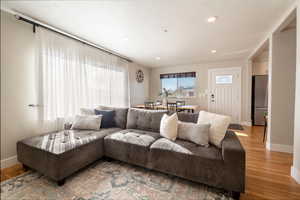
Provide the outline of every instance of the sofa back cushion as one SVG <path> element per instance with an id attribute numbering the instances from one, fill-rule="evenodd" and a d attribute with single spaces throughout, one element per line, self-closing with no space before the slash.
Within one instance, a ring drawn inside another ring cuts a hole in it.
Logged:
<path id="1" fill-rule="evenodd" d="M 116 127 L 123 129 L 127 128 L 126 127 L 127 117 L 128 108 L 121 108 L 113 107 L 103 106 L 99 106 L 97 107 L 96 108 L 96 109 L 101 110 L 111 110 L 115 111 L 114 118 L 114 122 Z"/>
<path id="2" fill-rule="evenodd" d="M 179 112 L 177 113 L 178 117 L 178 120 L 184 122 L 188 122 L 197 123 L 199 113 L 187 113 Z"/>
<path id="3" fill-rule="evenodd" d="M 168 111 L 164 110 L 147 110 L 130 108 L 128 111 L 127 122 L 127 129 L 135 129 L 144 130 L 148 131 L 159 132 L 160 128 L 160 124 L 162 116 Z"/>

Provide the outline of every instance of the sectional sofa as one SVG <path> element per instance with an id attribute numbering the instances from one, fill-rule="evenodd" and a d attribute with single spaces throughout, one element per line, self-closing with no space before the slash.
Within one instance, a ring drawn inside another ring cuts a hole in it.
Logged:
<path id="1" fill-rule="evenodd" d="M 18 160 L 25 166 L 36 170 L 56 181 L 60 185 L 64 184 L 66 178 L 78 170 L 105 156 L 132 164 L 144 167 L 180 177 L 193 181 L 205 184 L 232 192 L 233 196 L 238 198 L 240 192 L 244 192 L 245 188 L 245 152 L 236 135 L 231 131 L 227 131 L 226 135 L 222 142 L 222 147 L 218 148 L 212 145 L 205 147 L 200 146 L 188 141 L 178 139 L 175 141 L 171 141 L 160 136 L 159 131 L 161 118 L 166 111 L 153 111 L 134 109 L 102 107 L 100 109 L 116 110 L 114 118 L 115 127 L 103 129 L 99 131 L 77 130 L 66 130 L 47 134 L 26 139 L 18 142 L 17 147 Z M 182 113 L 178 113 L 179 120 L 187 122 L 197 122 L 198 114 Z"/>

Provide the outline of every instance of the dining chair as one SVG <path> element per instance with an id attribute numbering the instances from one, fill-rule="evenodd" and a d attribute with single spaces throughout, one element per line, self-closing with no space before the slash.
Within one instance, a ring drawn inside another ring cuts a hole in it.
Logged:
<path id="1" fill-rule="evenodd" d="M 265 143 L 266 136 L 268 123 L 268 116 L 264 116 L 264 132 L 263 139 L 263 143 Z"/>
<path id="2" fill-rule="evenodd" d="M 179 100 L 181 101 L 176 101 L 176 111 L 179 112 L 186 111 L 184 109 L 180 108 L 180 106 L 184 106 L 185 105 L 185 101 Z"/>
<path id="3" fill-rule="evenodd" d="M 156 100 L 155 104 L 158 105 L 162 105 L 162 101 L 160 100 Z"/>
<path id="4" fill-rule="evenodd" d="M 176 113 L 177 109 L 177 103 L 175 102 L 176 103 L 172 102 L 168 102 L 167 105 L 167 110 L 170 111 L 175 111 Z"/>
<path id="5" fill-rule="evenodd" d="M 154 102 L 146 101 L 148 102 L 144 102 L 145 109 L 155 110 L 154 109 Z"/>

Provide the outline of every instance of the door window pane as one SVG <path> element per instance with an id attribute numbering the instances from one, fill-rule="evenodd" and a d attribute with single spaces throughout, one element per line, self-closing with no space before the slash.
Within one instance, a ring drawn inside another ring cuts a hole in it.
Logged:
<path id="1" fill-rule="evenodd" d="M 216 84 L 232 84 L 232 75 L 218 75 L 220 76 L 216 76 Z"/>

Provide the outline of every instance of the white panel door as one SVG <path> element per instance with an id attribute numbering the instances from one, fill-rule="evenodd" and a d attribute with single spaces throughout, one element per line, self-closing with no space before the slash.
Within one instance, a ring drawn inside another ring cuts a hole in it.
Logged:
<path id="1" fill-rule="evenodd" d="M 209 89 L 208 108 L 209 112 L 221 114 L 228 115 L 232 117 L 232 122 L 239 123 L 241 120 L 241 68 L 228 68 L 212 69 L 208 71 L 208 83 Z"/>

